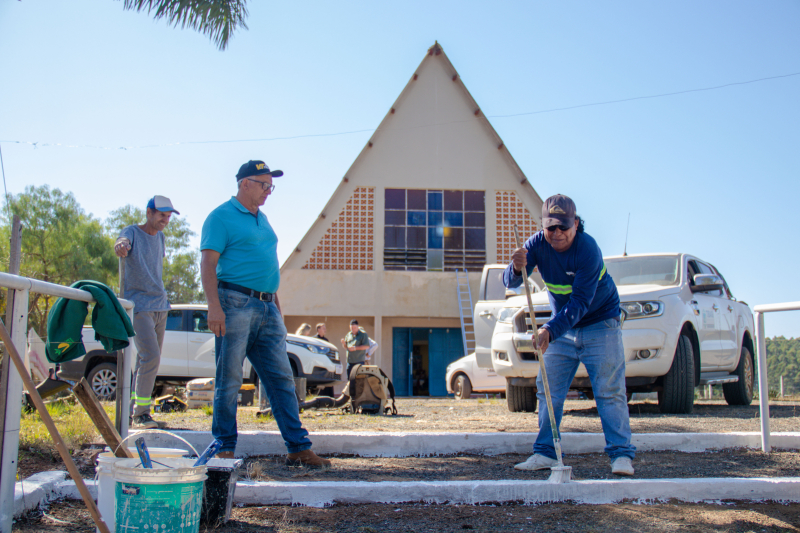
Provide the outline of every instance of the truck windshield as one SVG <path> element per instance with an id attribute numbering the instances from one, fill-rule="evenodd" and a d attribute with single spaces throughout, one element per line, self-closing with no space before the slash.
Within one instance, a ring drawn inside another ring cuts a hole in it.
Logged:
<path id="1" fill-rule="evenodd" d="M 647 257 L 628 257 L 609 259 L 604 260 L 608 271 L 616 285 L 640 285 L 647 284 L 668 286 L 678 283 L 679 265 L 678 256 L 651 256 Z"/>

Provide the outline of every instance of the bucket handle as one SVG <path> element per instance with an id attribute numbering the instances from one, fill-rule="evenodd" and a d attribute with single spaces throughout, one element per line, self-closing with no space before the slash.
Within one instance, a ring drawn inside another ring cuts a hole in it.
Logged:
<path id="1" fill-rule="evenodd" d="M 117 447 L 114 451 L 115 456 L 117 451 L 130 437 L 138 436 L 144 434 L 157 433 L 161 434 L 162 433 L 173 437 L 181 441 L 191 448 L 191 449 L 198 458 L 200 454 L 197 451 L 189 442 L 180 436 L 165 430 L 157 429 L 145 429 L 132 434 L 124 438 Z"/>

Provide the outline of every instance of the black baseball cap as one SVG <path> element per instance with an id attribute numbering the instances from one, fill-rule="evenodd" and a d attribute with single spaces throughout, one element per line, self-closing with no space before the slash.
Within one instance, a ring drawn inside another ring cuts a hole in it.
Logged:
<path id="1" fill-rule="evenodd" d="M 251 160 L 241 166 L 236 176 L 237 181 L 248 177 L 269 174 L 273 177 L 278 177 L 283 176 L 283 171 L 279 170 L 270 170 L 268 166 L 263 161 L 255 160 Z"/>
<path id="2" fill-rule="evenodd" d="M 359 325 L 358 320 L 354 319 L 352 321 L 351 319 L 350 325 Z"/>
<path id="3" fill-rule="evenodd" d="M 544 203 L 542 209 L 542 227 L 546 228 L 557 225 L 561 225 L 570 228 L 574 225 L 576 214 L 576 206 L 572 199 L 564 195 L 559 194 L 550 197 Z"/>

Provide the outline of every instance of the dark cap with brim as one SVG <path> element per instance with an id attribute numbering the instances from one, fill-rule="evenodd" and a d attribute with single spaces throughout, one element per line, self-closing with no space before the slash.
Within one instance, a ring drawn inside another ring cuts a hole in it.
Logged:
<path id="1" fill-rule="evenodd" d="M 545 201 L 542 208 L 542 227 L 547 228 L 552 226 L 559 225 L 570 228 L 575 224 L 576 210 L 575 202 L 568 197 L 560 194 L 552 196 Z"/>
<path id="2" fill-rule="evenodd" d="M 249 177 L 268 174 L 274 177 L 278 177 L 283 176 L 283 171 L 279 170 L 270 170 L 268 166 L 263 161 L 255 160 L 251 160 L 241 166 L 236 176 L 237 181 Z"/>

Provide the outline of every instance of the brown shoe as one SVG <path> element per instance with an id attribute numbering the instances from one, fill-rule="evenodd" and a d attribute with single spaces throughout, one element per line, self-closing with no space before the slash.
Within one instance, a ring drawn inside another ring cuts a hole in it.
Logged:
<path id="1" fill-rule="evenodd" d="M 317 456 L 312 450 L 308 449 L 300 452 L 288 454 L 286 461 L 286 466 L 306 466 L 312 468 L 326 468 L 331 466 L 331 461 Z"/>
<path id="2" fill-rule="evenodd" d="M 223 459 L 234 459 L 234 452 L 232 451 L 221 451 L 215 455 L 216 458 Z"/>

